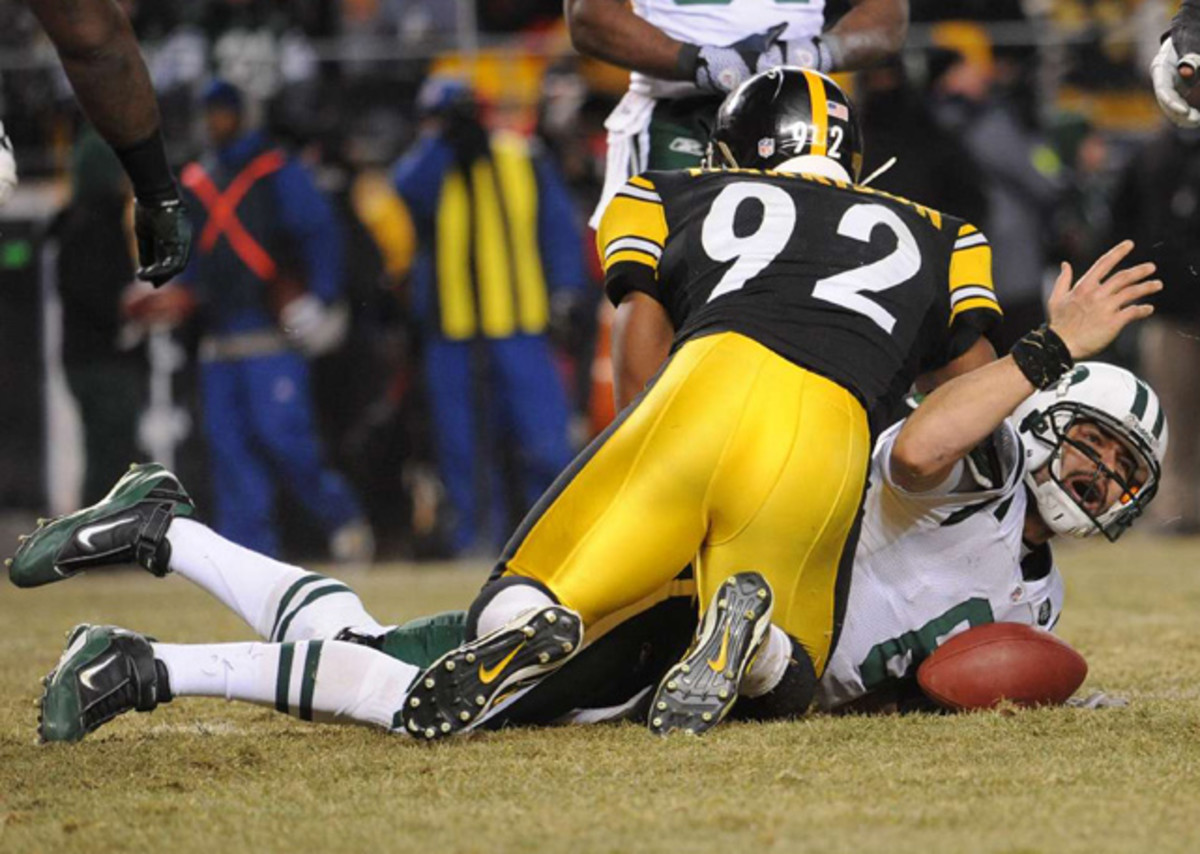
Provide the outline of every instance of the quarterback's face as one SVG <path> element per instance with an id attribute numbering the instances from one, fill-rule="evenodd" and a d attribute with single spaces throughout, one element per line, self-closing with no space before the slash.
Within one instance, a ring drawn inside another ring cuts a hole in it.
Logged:
<path id="1" fill-rule="evenodd" d="M 1128 493 L 1134 494 L 1145 483 L 1147 472 L 1139 465 L 1138 456 L 1123 442 L 1099 424 L 1091 421 L 1078 421 L 1069 428 L 1063 448 L 1060 479 L 1064 487 L 1087 512 L 1094 517 L 1101 515 Z"/>

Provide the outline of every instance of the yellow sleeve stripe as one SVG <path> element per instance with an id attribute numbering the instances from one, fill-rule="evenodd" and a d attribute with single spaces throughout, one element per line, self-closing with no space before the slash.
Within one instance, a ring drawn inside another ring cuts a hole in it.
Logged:
<path id="1" fill-rule="evenodd" d="M 655 185 L 649 179 L 639 175 L 631 178 L 628 183 L 636 187 L 653 191 L 656 190 Z"/>
<path id="2" fill-rule="evenodd" d="M 1003 315 L 1001 308 L 994 298 L 986 298 L 978 297 L 976 298 L 966 299 L 956 304 L 952 309 L 950 319 L 951 325 L 961 313 L 977 309 L 982 309 L 989 310 L 998 315 Z"/>
<path id="3" fill-rule="evenodd" d="M 958 250 L 951 253 L 948 282 L 951 294 L 964 285 L 979 286 L 993 291 L 992 264 L 992 254 L 989 244 L 983 243 L 966 249 Z"/>
<path id="4" fill-rule="evenodd" d="M 640 262 L 657 269 L 658 261 L 667 238 L 668 230 L 663 206 L 660 201 L 640 197 L 644 195 L 658 195 L 652 191 L 626 184 L 624 188 L 615 196 L 606 208 L 597 231 L 597 246 L 606 271 L 619 255 L 630 261 L 627 253 L 636 253 L 642 256 Z"/>
<path id="5" fill-rule="evenodd" d="M 974 226 L 968 223 L 966 223 L 960 227 L 957 236 L 961 238 L 978 232 L 978 229 Z"/>
<path id="6" fill-rule="evenodd" d="M 623 262 L 632 262 L 644 265 L 656 271 L 657 267 L 657 259 L 636 250 L 625 250 L 613 253 L 612 255 L 605 259 L 604 267 L 606 271 L 616 264 Z"/>

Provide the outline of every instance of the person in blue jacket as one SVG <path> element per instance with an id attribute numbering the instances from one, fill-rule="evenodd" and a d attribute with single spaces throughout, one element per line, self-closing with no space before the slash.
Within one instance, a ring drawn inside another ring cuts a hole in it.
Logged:
<path id="1" fill-rule="evenodd" d="M 216 80 L 204 94 L 205 117 L 211 148 L 181 172 L 187 208 L 195 234 L 194 255 L 181 279 L 196 299 L 202 332 L 199 352 L 204 424 L 212 464 L 216 529 L 236 543 L 273 556 L 280 551 L 273 518 L 277 486 L 286 487 L 324 529 L 334 559 L 358 562 L 370 559 L 374 543 L 358 500 L 342 476 L 325 466 L 313 414 L 307 358 L 334 349 L 346 333 L 347 309 L 340 302 L 343 253 L 341 224 L 306 170 L 261 132 L 243 128 L 243 102 L 237 88 Z"/>
<path id="2" fill-rule="evenodd" d="M 553 161 L 516 134 L 489 134 L 480 120 L 477 100 L 468 85 L 452 78 L 432 77 L 420 91 L 417 106 L 422 119 L 422 134 L 395 167 L 393 181 L 415 227 L 416 247 L 410 278 L 413 309 L 422 331 L 425 378 L 433 411 L 435 451 L 453 515 L 450 547 L 456 554 L 493 551 L 507 536 L 510 521 L 526 511 L 571 459 L 567 395 L 546 334 L 553 307 L 585 294 L 582 236 L 568 191 Z M 523 507 L 506 508 L 502 466 L 504 452 L 511 452 Z"/>

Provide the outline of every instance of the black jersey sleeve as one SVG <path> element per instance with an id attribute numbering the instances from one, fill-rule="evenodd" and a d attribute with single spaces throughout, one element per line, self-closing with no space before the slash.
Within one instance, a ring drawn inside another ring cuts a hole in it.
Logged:
<path id="1" fill-rule="evenodd" d="M 605 292 L 615 306 L 630 292 L 641 291 L 663 303 L 664 299 L 659 287 L 658 269 L 667 236 L 667 225 L 662 200 L 652 180 L 644 175 L 629 180 L 610 202 L 603 215 L 597 233 L 597 247 L 605 272 Z"/>

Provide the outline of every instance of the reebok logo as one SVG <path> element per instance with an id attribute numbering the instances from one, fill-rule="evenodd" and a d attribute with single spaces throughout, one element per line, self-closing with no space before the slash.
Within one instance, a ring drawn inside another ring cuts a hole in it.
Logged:
<path id="1" fill-rule="evenodd" d="M 91 539 L 96 536 L 126 524 L 138 521 L 138 516 L 131 516 L 82 528 L 77 532 L 76 539 L 80 546 L 89 551 L 93 551 L 97 548 Z"/>

